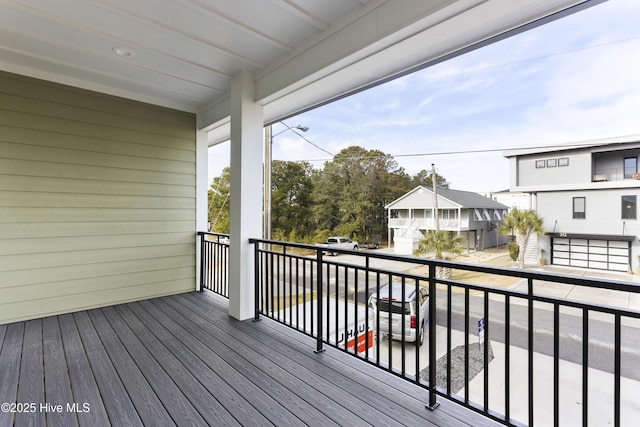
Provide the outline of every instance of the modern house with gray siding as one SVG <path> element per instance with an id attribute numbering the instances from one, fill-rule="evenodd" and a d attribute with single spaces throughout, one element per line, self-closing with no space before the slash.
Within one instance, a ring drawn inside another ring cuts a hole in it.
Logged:
<path id="1" fill-rule="evenodd" d="M 557 265 L 619 271 L 635 270 L 638 264 L 636 255 L 640 255 L 638 205 L 640 198 L 640 170 L 638 166 L 640 159 L 640 138 L 633 137 L 622 140 L 610 140 L 532 150 L 513 150 L 504 153 L 511 162 L 511 190 L 530 193 L 536 212 L 543 218 L 545 235 L 537 240 L 537 249 L 530 252 L 529 263 L 536 263 L 540 249 L 544 249 L 547 262 Z"/>
<path id="2" fill-rule="evenodd" d="M 448 231 L 463 236 L 463 247 L 469 250 L 479 250 L 500 245 L 506 243 L 506 238 L 497 229 L 509 207 L 489 198 L 473 192 L 448 189 L 436 189 L 439 229 Z M 418 241 L 423 238 L 425 230 L 436 230 L 435 214 L 436 210 L 436 203 L 433 190 L 422 186 L 418 186 L 386 206 L 388 214 L 388 224 L 389 242 L 393 242 L 395 254 L 412 254 L 417 247 Z"/>

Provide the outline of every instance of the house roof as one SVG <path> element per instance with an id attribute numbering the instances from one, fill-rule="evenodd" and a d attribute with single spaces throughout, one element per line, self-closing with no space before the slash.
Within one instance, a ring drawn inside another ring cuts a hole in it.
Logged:
<path id="1" fill-rule="evenodd" d="M 620 137 L 572 143 L 564 145 L 555 145 L 543 147 L 526 148 L 509 150 L 503 151 L 503 156 L 507 158 L 563 151 L 585 150 L 598 151 L 608 151 L 619 150 L 629 148 L 632 144 L 636 145 L 640 144 L 640 135 L 630 135 L 625 137 Z"/>
<path id="2" fill-rule="evenodd" d="M 440 208 L 453 205 L 457 207 L 464 208 L 499 209 L 508 209 L 508 206 L 474 192 L 439 188 L 436 191 Z M 419 186 L 387 205 L 385 209 L 396 208 L 433 208 L 433 190 L 423 186 Z M 441 204 L 441 201 L 449 202 L 449 204 Z"/>

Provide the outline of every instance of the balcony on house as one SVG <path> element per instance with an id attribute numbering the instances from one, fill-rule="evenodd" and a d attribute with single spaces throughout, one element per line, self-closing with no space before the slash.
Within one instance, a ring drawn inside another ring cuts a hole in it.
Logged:
<path id="1" fill-rule="evenodd" d="M 452 402 L 485 417 L 471 422 L 486 425 L 495 422 L 507 425 L 544 425 L 585 421 L 623 426 L 640 414 L 633 402 L 635 393 L 640 393 L 640 376 L 634 367 L 639 363 L 640 292 L 635 284 L 607 279 L 591 279 L 529 270 L 507 269 L 387 254 L 374 251 L 340 251 L 337 257 L 323 256 L 322 251 L 305 244 L 252 239 L 255 257 L 255 318 L 273 321 L 289 329 L 288 333 L 307 343 L 309 352 L 337 351 L 353 361 L 373 367 L 372 376 L 392 374 L 418 390 L 428 408 L 446 402 L 434 412 L 451 410 Z M 404 339 L 405 332 L 384 330 L 370 300 L 387 283 L 394 283 L 408 290 L 428 289 L 429 295 L 424 343 Z M 229 248 L 210 235 L 210 240 L 202 239 L 204 258 L 203 287 L 223 296 L 227 285 L 221 255 Z M 449 268 L 454 272 L 453 280 L 436 278 L 437 267 Z M 473 273 L 484 273 L 486 281 L 455 280 Z M 498 277 L 513 279 L 510 287 L 493 286 Z M 432 421 L 432 412 L 425 412 L 423 420 Z M 463 410 L 463 418 L 473 415 Z"/>
<path id="2" fill-rule="evenodd" d="M 0 370 L 3 376 L 0 399 L 3 404 L 0 425 L 276 425 L 319 424 L 344 425 L 548 425 L 568 422 L 624 425 L 640 416 L 634 398 L 640 391 L 638 369 L 640 311 L 629 306 L 609 307 L 596 297 L 592 302 L 558 296 L 576 289 L 590 289 L 627 301 L 637 300 L 640 292 L 629 283 L 382 254 L 374 251 L 340 251 L 339 257 L 324 257 L 321 250 L 309 245 L 252 239 L 255 261 L 255 321 L 238 321 L 229 316 L 228 283 L 229 242 L 220 235 L 199 232 L 203 254 L 201 292 L 192 292 L 49 317 L 0 325 Z M 415 323 L 424 325 L 424 343 L 406 340 L 403 332 L 383 330 L 375 310 L 368 300 L 390 281 L 408 290 L 425 289 L 429 291 L 427 319 L 415 318 Z M 516 278 L 520 284 L 505 289 L 475 282 L 436 278 L 436 267 Z"/>
<path id="3" fill-rule="evenodd" d="M 638 167 L 638 161 L 640 154 L 640 150 L 634 148 L 633 150 L 613 151 L 597 153 L 592 154 L 593 171 L 592 178 L 592 182 L 608 182 L 631 181 L 636 181 L 640 180 L 640 170 Z"/>

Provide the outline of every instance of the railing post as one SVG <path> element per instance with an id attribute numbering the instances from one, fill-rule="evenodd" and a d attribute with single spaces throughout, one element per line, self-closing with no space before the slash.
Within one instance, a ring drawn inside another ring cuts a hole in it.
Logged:
<path id="1" fill-rule="evenodd" d="M 197 234 L 200 238 L 200 279 L 198 285 L 199 285 L 198 292 L 203 292 L 204 288 L 204 274 L 205 268 L 204 270 L 205 256 L 205 235 L 199 231 Z"/>
<path id="2" fill-rule="evenodd" d="M 317 336 L 315 353 L 320 353 L 324 351 L 323 344 L 323 299 L 322 295 L 323 285 L 323 260 L 322 249 L 317 249 L 316 254 L 316 265 L 317 297 L 317 312 L 316 314 L 317 318 L 316 322 L 317 326 Z"/>
<path id="3" fill-rule="evenodd" d="M 259 262 L 259 244 L 254 240 L 250 238 L 250 243 L 254 245 L 254 317 L 253 321 L 256 322 L 261 320 L 259 316 L 260 312 L 260 274 L 261 270 Z"/>
<path id="4" fill-rule="evenodd" d="M 429 356 L 428 354 L 429 362 L 429 401 L 426 407 L 430 410 L 434 410 L 440 405 L 436 401 L 436 267 L 432 262 L 429 266 L 429 311 L 428 315 L 429 323 Z"/>
<path id="5" fill-rule="evenodd" d="M 528 289 L 527 297 L 528 301 L 528 399 L 529 405 L 528 412 L 528 425 L 533 427 L 534 423 L 534 352 L 533 348 L 534 342 L 534 315 L 533 282 L 533 278 L 527 277 Z"/>

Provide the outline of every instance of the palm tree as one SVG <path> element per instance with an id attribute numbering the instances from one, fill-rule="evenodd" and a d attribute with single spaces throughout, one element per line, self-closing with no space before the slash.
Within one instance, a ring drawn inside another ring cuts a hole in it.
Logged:
<path id="1" fill-rule="evenodd" d="M 519 252 L 518 259 L 520 268 L 524 268 L 524 258 L 529 238 L 534 233 L 539 235 L 543 234 L 543 219 L 539 217 L 535 211 L 531 210 L 520 210 L 514 207 L 503 219 L 503 221 L 498 228 L 504 235 L 514 235 L 519 248 Z"/>
<path id="2" fill-rule="evenodd" d="M 417 242 L 417 249 L 413 252 L 417 256 L 433 252 L 435 259 L 443 260 L 444 259 L 450 259 L 450 255 L 459 255 L 462 251 L 462 236 L 454 234 L 448 231 L 442 230 L 428 230 L 422 239 Z M 450 268 L 440 267 L 436 267 L 436 277 L 449 279 L 452 275 Z"/>

